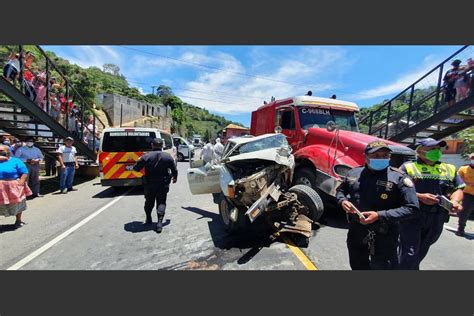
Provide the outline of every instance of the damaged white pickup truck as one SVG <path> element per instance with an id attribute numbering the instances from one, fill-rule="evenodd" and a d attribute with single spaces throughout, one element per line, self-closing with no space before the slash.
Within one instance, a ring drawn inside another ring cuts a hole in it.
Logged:
<path id="1" fill-rule="evenodd" d="M 268 134 L 255 137 L 243 137 L 230 139 L 225 147 L 221 161 L 203 165 L 202 161 L 193 162 L 192 167 L 187 172 L 188 183 L 192 194 L 213 194 L 215 202 L 219 204 L 219 209 L 222 221 L 228 232 L 232 233 L 243 230 L 256 220 L 266 220 L 274 230 L 276 235 L 283 232 L 290 232 L 305 236 L 308 240 L 311 235 L 312 223 L 320 218 L 324 210 L 322 201 L 316 191 L 306 185 L 299 185 L 291 186 L 295 162 L 286 138 L 284 134 Z"/>

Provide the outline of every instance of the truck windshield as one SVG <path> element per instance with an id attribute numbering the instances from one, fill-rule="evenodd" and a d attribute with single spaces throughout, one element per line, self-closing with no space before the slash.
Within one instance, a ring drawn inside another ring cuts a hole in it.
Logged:
<path id="1" fill-rule="evenodd" d="M 300 107 L 299 110 L 299 117 L 300 125 L 303 129 L 307 129 L 313 127 L 325 128 L 326 124 L 330 121 L 335 122 L 338 128 L 342 130 L 346 130 L 358 132 L 358 129 L 355 117 L 354 112 L 331 109 L 327 109 L 312 107 Z"/>

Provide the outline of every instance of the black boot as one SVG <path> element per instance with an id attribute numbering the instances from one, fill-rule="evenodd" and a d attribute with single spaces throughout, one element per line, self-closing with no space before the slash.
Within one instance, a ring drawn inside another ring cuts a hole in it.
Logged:
<path id="1" fill-rule="evenodd" d="M 158 217 L 157 227 L 156 225 L 156 231 L 157 233 L 161 233 L 162 232 L 163 222 L 162 224 L 164 216 L 160 215 Z"/>
<path id="2" fill-rule="evenodd" d="M 458 236 L 462 237 L 465 236 L 465 232 L 464 228 L 459 227 L 455 234 Z"/>
<path id="3" fill-rule="evenodd" d="M 146 214 L 146 220 L 144 224 L 147 225 L 151 225 L 152 223 L 152 219 L 151 214 Z"/>

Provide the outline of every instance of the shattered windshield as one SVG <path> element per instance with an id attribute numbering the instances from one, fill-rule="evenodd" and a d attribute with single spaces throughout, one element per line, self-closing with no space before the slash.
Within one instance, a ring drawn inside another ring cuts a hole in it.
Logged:
<path id="1" fill-rule="evenodd" d="M 334 121 L 339 129 L 358 132 L 358 128 L 355 117 L 355 113 L 351 111 L 345 111 L 333 109 L 328 109 L 312 107 L 300 107 L 299 110 L 299 118 L 300 124 L 303 129 L 307 129 L 313 127 L 325 128 L 327 123 L 330 121 Z"/>
<path id="2" fill-rule="evenodd" d="M 246 143 L 235 149 L 230 155 L 231 156 L 263 150 L 273 148 L 279 148 L 283 146 L 289 146 L 284 134 L 278 134 L 276 135 L 260 139 L 250 142 Z"/>

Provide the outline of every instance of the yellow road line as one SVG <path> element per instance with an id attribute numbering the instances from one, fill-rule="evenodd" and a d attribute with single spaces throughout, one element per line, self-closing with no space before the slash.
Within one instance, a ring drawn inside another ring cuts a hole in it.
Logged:
<path id="1" fill-rule="evenodd" d="M 306 268 L 308 270 L 316 271 L 318 269 L 309 258 L 305 255 L 301 249 L 294 245 L 292 241 L 288 238 L 287 237 L 283 237 L 283 239 L 287 245 L 294 254 L 301 262 Z"/>

